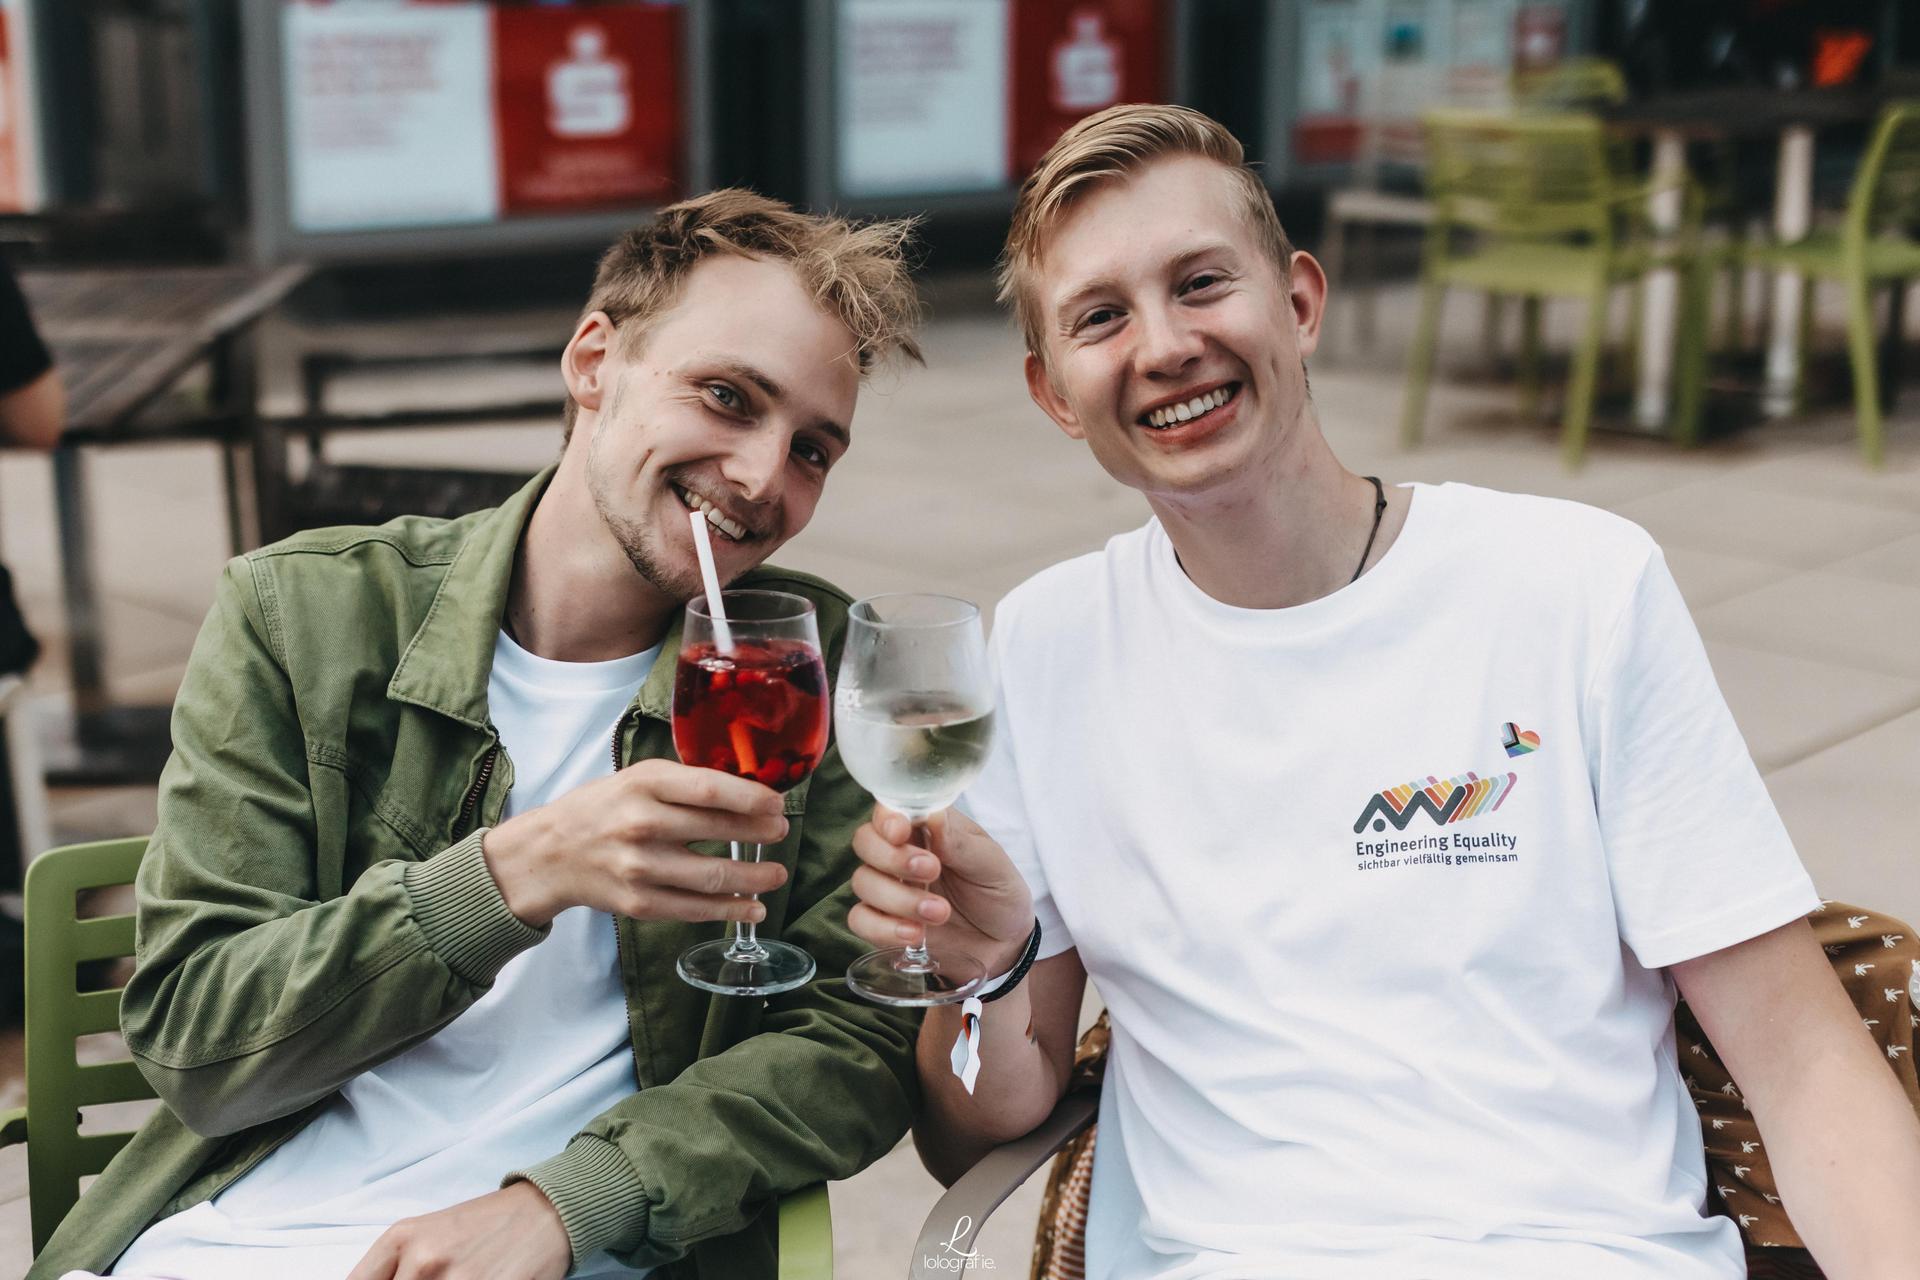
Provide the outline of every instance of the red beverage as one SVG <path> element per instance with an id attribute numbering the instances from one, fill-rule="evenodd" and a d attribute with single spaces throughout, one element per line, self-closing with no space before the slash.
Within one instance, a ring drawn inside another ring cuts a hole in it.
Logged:
<path id="1" fill-rule="evenodd" d="M 676 750 L 684 763 L 754 779 L 783 792 L 812 773 L 826 750 L 829 727 L 825 665 L 818 650 L 800 640 L 737 641 L 731 654 L 722 654 L 713 644 L 698 644 L 681 652 L 677 665 L 671 723 Z"/>

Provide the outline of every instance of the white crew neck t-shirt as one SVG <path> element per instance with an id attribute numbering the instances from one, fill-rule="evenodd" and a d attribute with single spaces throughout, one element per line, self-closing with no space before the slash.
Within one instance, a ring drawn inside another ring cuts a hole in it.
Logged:
<path id="1" fill-rule="evenodd" d="M 549 936 L 508 962 L 486 994 L 430 1039 L 355 1077 L 316 1119 L 214 1199 L 155 1224 L 118 1261 L 112 1274 L 155 1280 L 341 1280 L 391 1224 L 496 1191 L 503 1176 L 559 1153 L 580 1129 L 637 1089 L 612 916 L 577 906 L 556 916 Z M 527 652 L 503 633 L 497 637 L 488 690 L 489 711 L 513 770 L 507 817 L 544 804 L 613 771 L 612 734 L 660 650 L 604 662 L 560 663 Z M 603 1252 L 580 1262 L 570 1276 L 641 1276 Z"/>
<path id="2" fill-rule="evenodd" d="M 1801 918 L 1818 903 L 1714 682 L 1701 644 L 1657 546 L 1628 521 L 1576 504 L 1453 485 L 1421 486 L 1401 535 L 1369 574 L 1328 597 L 1281 611 L 1230 608 L 1193 586 L 1157 521 L 1031 579 L 999 606 L 993 640 L 1005 731 L 964 807 L 1005 846 L 1033 887 L 1047 956 L 1074 947 L 1110 1010 L 1113 1034 L 1100 1115 L 1087 1254 L 1089 1279 L 1732 1280 L 1745 1274 L 1735 1225 L 1709 1214 L 1699 1122 L 1674 1055 L 1670 966 Z"/>

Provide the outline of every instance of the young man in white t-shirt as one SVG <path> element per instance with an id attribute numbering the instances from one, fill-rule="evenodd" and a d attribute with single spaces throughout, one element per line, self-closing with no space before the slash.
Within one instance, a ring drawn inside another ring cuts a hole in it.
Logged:
<path id="1" fill-rule="evenodd" d="M 1148 526 L 1035 577 L 1001 604 L 993 637 L 1003 717 L 992 762 L 928 852 L 908 846 L 906 822 L 884 810 L 857 837 L 855 930 L 879 944 L 919 935 L 1011 970 L 1038 928 L 1037 964 L 985 1007 L 977 1091 L 954 1079 L 958 1008 L 932 1010 L 919 1039 L 926 1108 L 915 1133 L 928 1166 L 945 1179 L 1044 1118 L 1065 1089 L 1085 978 L 1093 976 L 1112 1018 L 1086 1249 L 1090 1279 L 1305 1277 L 1728 1279 L 1745 1274 L 1735 1225 L 1710 1213 L 1698 1121 L 1673 1050 L 1673 993 L 1684 993 L 1757 1117 L 1793 1221 L 1831 1276 L 1910 1276 L 1920 1252 L 1920 1128 L 1802 919 L 1818 902 L 1736 731 L 1660 551 L 1638 527 L 1588 507 L 1455 485 L 1387 487 L 1344 470 L 1324 439 L 1305 381 L 1327 291 L 1320 267 L 1290 246 L 1235 140 L 1207 117 L 1180 108 L 1121 106 L 1065 134 L 1020 192 L 1002 280 L 1028 340 L 1027 379 L 1036 403 L 1154 509 Z"/>

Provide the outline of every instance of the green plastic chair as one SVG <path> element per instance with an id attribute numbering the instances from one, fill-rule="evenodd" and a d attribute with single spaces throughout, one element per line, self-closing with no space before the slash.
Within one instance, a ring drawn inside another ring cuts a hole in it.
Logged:
<path id="1" fill-rule="evenodd" d="M 1583 459 L 1595 393 L 1611 287 L 1639 279 L 1654 267 L 1675 267 L 1682 279 L 1674 434 L 1687 443 L 1696 436 L 1704 386 L 1705 280 L 1697 247 L 1698 198 L 1684 179 L 1682 230 L 1664 242 L 1653 237 L 1646 207 L 1657 186 L 1619 177 L 1600 120 L 1578 113 L 1512 115 L 1447 109 L 1425 115 L 1431 160 L 1427 178 L 1437 211 L 1423 254 L 1421 313 L 1410 361 L 1401 435 L 1407 448 L 1420 442 L 1445 293 L 1454 286 L 1523 299 L 1520 370 L 1523 409 L 1530 414 L 1538 409 L 1541 305 L 1548 296 L 1585 300 L 1587 318 L 1574 359 L 1562 431 L 1564 457 L 1571 468 Z"/>
<path id="2" fill-rule="evenodd" d="M 134 916 L 78 919 L 77 898 L 83 891 L 131 884 L 148 843 L 144 836 L 48 849 L 29 865 L 24 884 L 26 960 L 26 1106 L 0 1113 L 0 1147 L 26 1143 L 32 1246 L 37 1255 L 78 1199 L 81 1179 L 99 1173 L 133 1136 L 133 1131 L 81 1135 L 79 1108 L 154 1098 L 155 1094 L 131 1060 L 81 1066 L 76 1057 L 76 1037 L 119 1030 L 120 989 L 78 992 L 75 972 L 79 964 L 129 957 L 134 953 Z M 779 1280 L 831 1280 L 833 1269 L 832 1227 L 826 1186 L 817 1185 L 784 1197 L 779 1207 Z"/>
<path id="3" fill-rule="evenodd" d="M 147 844 L 145 836 L 64 847 L 43 853 L 28 866 L 24 886 L 26 965 L 26 1105 L 0 1115 L 0 1146 L 26 1142 L 33 1250 L 38 1253 L 79 1196 L 81 1178 L 99 1173 L 132 1137 L 132 1131 L 85 1135 L 79 1133 L 80 1107 L 153 1098 L 155 1094 L 130 1060 L 82 1066 L 76 1058 L 76 1037 L 119 1030 L 119 990 L 78 992 L 75 971 L 81 963 L 110 960 L 133 955 L 135 922 L 131 915 L 92 919 L 77 919 L 77 896 L 84 891 L 131 883 Z"/>
<path id="4" fill-rule="evenodd" d="M 1761 265 L 1802 273 L 1808 280 L 1802 347 L 1815 281 L 1832 280 L 1845 284 L 1848 297 L 1848 335 L 1860 448 L 1871 467 L 1884 463 L 1882 394 L 1890 398 L 1895 388 L 1881 386 L 1872 309 L 1874 288 L 1891 284 L 1893 294 L 1890 345 L 1898 343 L 1901 292 L 1909 281 L 1920 277 L 1920 175 L 1920 101 L 1889 105 L 1882 113 L 1858 169 L 1840 226 L 1817 229 L 1792 244 L 1768 244 L 1753 251 L 1752 258 Z"/>
<path id="5" fill-rule="evenodd" d="M 1538 68 L 1513 71 L 1509 82 L 1510 92 L 1516 107 L 1524 111 L 1554 111 L 1585 110 L 1623 103 L 1628 95 L 1628 86 L 1623 72 L 1616 62 L 1598 57 L 1576 57 Z"/>

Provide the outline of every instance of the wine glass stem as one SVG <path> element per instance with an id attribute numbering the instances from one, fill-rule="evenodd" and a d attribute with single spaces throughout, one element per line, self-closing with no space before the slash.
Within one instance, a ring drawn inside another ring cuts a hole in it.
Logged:
<path id="1" fill-rule="evenodd" d="M 757 937 L 757 925 L 751 920 L 735 921 L 734 937 L 726 955 L 729 960 L 748 962 L 764 959 L 768 953 L 759 943 Z M 743 842 L 730 842 L 730 856 L 734 862 L 743 861 Z M 751 862 L 758 863 L 762 860 L 763 846 L 753 842 Z M 757 901 L 758 894 L 748 896 Z"/>
<path id="2" fill-rule="evenodd" d="M 923 968 L 930 966 L 932 962 L 926 943 L 926 934 L 924 928 L 920 940 L 905 947 L 904 966 Z M 931 837 L 927 822 L 915 819 L 912 823 L 910 841 L 913 846 L 931 851 Z M 919 887 L 926 888 L 924 883 Z"/>

